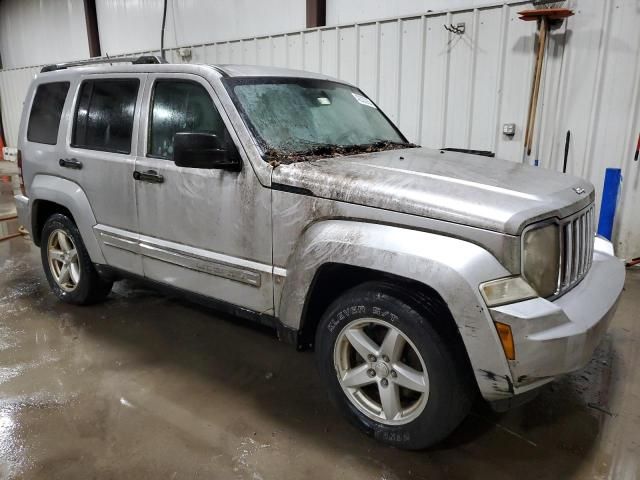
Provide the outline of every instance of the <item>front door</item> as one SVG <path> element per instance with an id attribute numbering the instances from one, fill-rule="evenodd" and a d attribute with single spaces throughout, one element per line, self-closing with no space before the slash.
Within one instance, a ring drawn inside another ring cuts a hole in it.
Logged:
<path id="1" fill-rule="evenodd" d="M 260 312 L 273 313 L 273 301 L 270 190 L 261 186 L 211 85 L 200 76 L 186 74 L 149 74 L 144 101 L 140 145 L 144 145 L 144 151 L 137 157 L 135 167 L 135 188 L 144 275 L 150 279 Z M 236 148 L 244 161 L 240 172 L 209 168 L 188 168 L 176 166 L 172 160 L 174 135 L 180 132 L 214 133 L 219 139 L 229 139 L 230 148 Z"/>

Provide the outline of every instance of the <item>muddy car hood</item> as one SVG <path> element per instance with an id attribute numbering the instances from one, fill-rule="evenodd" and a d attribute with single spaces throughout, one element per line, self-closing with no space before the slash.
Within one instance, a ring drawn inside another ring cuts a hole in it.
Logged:
<path id="1" fill-rule="evenodd" d="M 535 221 L 555 216 L 560 218 L 569 215 L 593 202 L 595 189 L 588 181 L 549 170 L 492 158 L 421 148 L 413 148 L 315 160 L 275 167 L 272 176 L 272 184 L 306 190 L 313 196 L 459 223 L 518 236 L 526 225 Z"/>

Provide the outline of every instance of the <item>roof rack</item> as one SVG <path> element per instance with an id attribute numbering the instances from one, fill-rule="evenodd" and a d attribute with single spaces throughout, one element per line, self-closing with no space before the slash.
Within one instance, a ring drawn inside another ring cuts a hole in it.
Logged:
<path id="1" fill-rule="evenodd" d="M 44 66 L 41 70 L 41 73 L 67 69 L 67 68 L 101 64 L 126 63 L 130 63 L 135 65 L 142 64 L 166 64 L 167 62 L 165 59 L 159 56 L 146 55 L 133 58 L 101 58 L 93 60 L 86 60 L 54 64 Z"/>

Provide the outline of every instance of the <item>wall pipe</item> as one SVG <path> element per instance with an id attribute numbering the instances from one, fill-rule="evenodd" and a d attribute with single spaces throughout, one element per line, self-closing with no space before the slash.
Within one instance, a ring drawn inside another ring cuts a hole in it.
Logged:
<path id="1" fill-rule="evenodd" d="M 161 30 L 160 54 L 161 57 L 166 60 L 165 55 L 164 43 L 165 33 L 166 20 L 167 6 L 167 1 L 169 0 L 164 0 L 163 5 L 163 12 Z"/>

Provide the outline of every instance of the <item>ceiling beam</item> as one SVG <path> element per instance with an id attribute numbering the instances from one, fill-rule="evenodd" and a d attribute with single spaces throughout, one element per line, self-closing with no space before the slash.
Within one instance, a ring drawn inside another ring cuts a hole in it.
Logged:
<path id="1" fill-rule="evenodd" d="M 84 0 L 84 6 L 86 26 L 89 48 L 89 53 L 90 57 L 97 57 L 101 56 L 101 48 L 100 44 L 97 19 L 96 6 L 95 0 Z"/>

